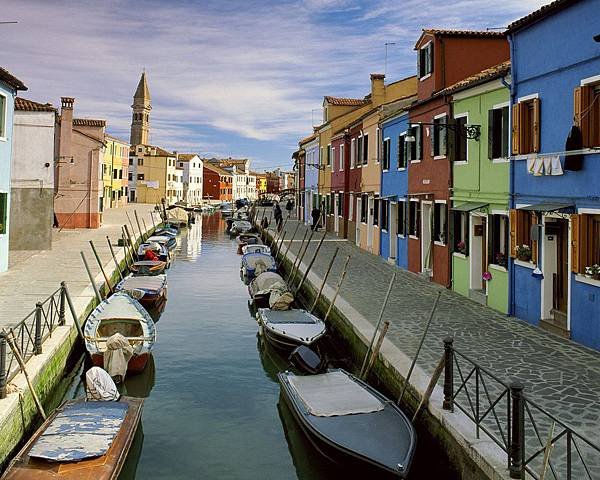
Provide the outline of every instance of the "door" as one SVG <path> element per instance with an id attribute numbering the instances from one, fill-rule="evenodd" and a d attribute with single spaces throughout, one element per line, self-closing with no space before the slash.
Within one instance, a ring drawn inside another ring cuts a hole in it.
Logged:
<path id="1" fill-rule="evenodd" d="M 390 203 L 390 207 L 389 226 L 388 230 L 389 232 L 389 258 L 395 260 L 397 256 L 397 233 L 398 203 Z"/>
<path id="2" fill-rule="evenodd" d="M 368 198 L 368 214 L 367 237 L 367 249 L 371 249 L 373 243 L 372 239 L 373 235 L 374 207 L 374 197 L 370 196 Z"/>
<path id="3" fill-rule="evenodd" d="M 355 223 L 356 225 L 356 234 L 355 241 L 357 246 L 360 246 L 360 239 L 361 235 L 360 228 L 362 220 L 362 209 L 361 211 L 362 204 L 362 200 L 361 195 L 357 194 L 356 205 L 355 217 L 356 221 Z"/>
<path id="4" fill-rule="evenodd" d="M 337 235 L 339 232 L 339 219 L 338 212 L 339 204 L 338 206 L 339 200 L 339 196 L 336 192 L 336 194 L 334 194 L 334 206 L 333 210 L 334 218 L 334 230 Z"/>
<path id="5" fill-rule="evenodd" d="M 553 277 L 553 309 L 567 315 L 568 295 L 568 277 L 569 273 L 568 264 L 568 221 L 562 219 L 555 222 L 557 225 L 556 232 L 557 242 L 556 242 L 557 270 Z"/>
<path id="6" fill-rule="evenodd" d="M 433 254 L 432 247 L 432 230 L 431 226 L 432 222 L 432 204 L 429 202 L 422 202 L 421 225 L 421 272 L 432 272 L 433 268 L 432 255 Z"/>

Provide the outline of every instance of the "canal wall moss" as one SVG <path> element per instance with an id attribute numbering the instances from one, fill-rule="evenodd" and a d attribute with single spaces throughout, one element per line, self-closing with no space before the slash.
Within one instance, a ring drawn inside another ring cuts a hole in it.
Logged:
<path id="1" fill-rule="evenodd" d="M 462 425 L 453 425 L 445 421 L 440 406 L 434 404 L 434 395 L 428 405 L 422 408 L 414 423 L 418 438 L 417 458 L 421 455 L 425 456 L 425 460 L 435 458 L 443 461 L 452 473 L 452 477 L 467 480 L 480 480 L 508 478 L 507 469 L 502 470 L 497 458 L 487 458 L 463 436 Z M 339 296 L 336 304 L 332 307 L 327 320 L 328 333 L 350 359 L 355 371 L 359 370 L 367 351 L 370 339 L 365 336 L 363 331 L 337 307 L 343 301 Z M 398 399 L 406 382 L 396 366 L 380 352 L 369 375 L 368 382 L 383 392 L 390 398 Z M 418 388 L 411 382 L 406 386 L 401 407 L 406 414 L 411 418 L 418 407 L 425 388 Z M 310 274 L 297 295 L 301 305 L 312 306 L 322 283 L 312 284 L 316 277 Z M 315 313 L 323 319 L 330 306 L 329 296 L 323 292 L 317 304 Z M 295 255 L 289 252 L 286 258 L 280 258 L 279 268 L 284 273 L 289 272 L 296 260 Z M 304 261 L 302 271 L 307 267 Z M 440 344 L 440 354 L 444 347 Z"/>

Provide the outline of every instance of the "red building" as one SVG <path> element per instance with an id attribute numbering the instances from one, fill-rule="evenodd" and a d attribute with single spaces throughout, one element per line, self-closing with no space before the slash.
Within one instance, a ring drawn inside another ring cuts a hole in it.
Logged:
<path id="1" fill-rule="evenodd" d="M 348 185 L 349 179 L 349 150 L 350 138 L 348 134 L 348 130 L 345 128 L 338 132 L 335 132 L 331 140 L 332 148 L 331 201 L 332 209 L 334 218 L 333 227 L 334 232 L 341 238 L 347 238 L 348 232 L 348 219 L 349 197 Z"/>
<path id="2" fill-rule="evenodd" d="M 233 177 L 231 173 L 219 167 L 208 161 L 204 161 L 203 178 L 203 193 L 204 199 L 213 200 L 217 199 L 223 201 L 230 201 L 233 197 Z"/>
<path id="3" fill-rule="evenodd" d="M 425 29 L 416 44 L 418 79 L 417 101 L 411 106 L 409 115 L 414 141 L 410 143 L 408 178 L 409 185 L 408 228 L 408 267 L 410 271 L 426 274 L 437 283 L 449 287 L 451 278 L 450 267 L 452 250 L 449 239 L 448 221 L 452 179 L 452 161 L 456 132 L 452 129 L 454 122 L 451 109 L 451 97 L 438 93 L 445 88 L 480 71 L 509 59 L 509 46 L 504 33 L 496 32 L 458 31 Z"/>
<path id="4" fill-rule="evenodd" d="M 348 193 L 348 208 L 346 233 L 349 240 L 355 242 L 360 242 L 360 233 L 357 241 L 357 227 L 363 219 L 366 223 L 366 218 L 361 214 L 366 213 L 366 202 L 363 209 L 361 186 L 362 172 L 362 161 L 364 150 L 362 142 L 362 117 L 348 127 L 348 152 L 347 156 L 348 162 L 348 174 L 346 190 Z"/>
<path id="5" fill-rule="evenodd" d="M 275 174 L 271 172 L 267 172 L 267 193 L 278 193 L 280 190 L 280 177 Z"/>

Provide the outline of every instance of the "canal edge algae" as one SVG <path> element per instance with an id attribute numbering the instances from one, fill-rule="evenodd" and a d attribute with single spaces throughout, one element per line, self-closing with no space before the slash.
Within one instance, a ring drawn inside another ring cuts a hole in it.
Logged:
<path id="1" fill-rule="evenodd" d="M 482 434 L 480 438 L 476 438 L 472 421 L 460 411 L 450 412 L 442 408 L 444 396 L 442 386 L 436 385 L 428 403 L 421 411 L 415 424 L 419 437 L 419 449 L 432 444 L 461 479 L 469 480 L 482 479 L 510 479 L 506 463 L 506 455 L 493 441 Z M 339 295 L 330 313 L 328 321 L 329 330 L 343 346 L 357 369 L 364 357 L 375 327 L 346 300 Z M 376 381 L 395 398 L 398 397 L 404 385 L 412 359 L 386 338 L 367 380 Z M 432 377 L 417 365 L 407 386 L 402 407 L 407 413 L 416 411 Z M 322 280 L 318 275 L 310 271 L 298 295 L 309 306 L 315 299 Z M 334 296 L 334 288 L 329 285 L 325 285 L 315 310 L 321 317 L 327 311 Z M 290 250 L 281 260 L 280 269 L 287 273 L 297 262 L 297 255 Z M 297 268 L 304 273 L 307 268 L 306 262 L 301 262 L 301 266 Z M 273 232 L 269 230 L 264 232 L 272 240 Z M 440 357 L 443 352 L 443 342 L 440 338 Z"/>
<path id="2" fill-rule="evenodd" d="M 33 384 L 36 393 L 44 406 L 52 397 L 61 396 L 56 388 L 65 388 L 61 381 L 71 360 L 71 356 L 78 344 L 78 332 L 68 307 L 64 326 L 57 326 L 50 336 L 44 341 L 42 353 L 31 357 L 26 364 L 28 374 Z M 10 383 L 16 391 L 8 394 L 6 398 L 0 400 L 0 472 L 5 467 L 12 455 L 16 452 L 23 441 L 37 426 L 40 418 L 31 392 L 28 387 L 24 376 L 20 371 Z M 84 289 L 75 295 L 71 292 L 73 304 L 79 323 L 82 324 L 90 313 L 98 304 L 92 285 L 88 284 Z M 119 273 L 111 257 L 105 265 L 111 285 L 116 285 Z M 102 295 L 106 295 L 108 288 L 103 275 L 100 271 L 94 278 Z M 127 267 L 124 252 L 119 248 L 116 252 L 117 261 L 121 270 Z M 144 235 L 151 233 L 155 227 L 150 227 Z M 140 238 L 133 239 L 137 245 Z M 57 271 L 61 265 L 57 263 Z M 57 278 L 57 286 L 61 281 Z M 82 231 L 81 236 L 88 232 Z M 116 241 L 116 237 L 110 240 Z"/>

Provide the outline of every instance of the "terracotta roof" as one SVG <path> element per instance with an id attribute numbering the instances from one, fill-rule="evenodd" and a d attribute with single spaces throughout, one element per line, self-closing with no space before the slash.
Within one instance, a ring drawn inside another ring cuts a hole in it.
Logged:
<path id="1" fill-rule="evenodd" d="M 173 152 L 168 151 L 157 146 L 150 146 L 148 147 L 156 149 L 156 156 L 162 156 L 171 157 L 175 157 L 175 153 Z"/>
<path id="2" fill-rule="evenodd" d="M 219 167 L 213 163 L 209 160 L 205 159 L 204 166 L 204 168 L 207 168 L 212 171 L 219 174 L 220 175 L 232 176 L 232 173 L 225 170 Z"/>
<path id="3" fill-rule="evenodd" d="M 313 134 L 300 140 L 298 143 L 299 145 L 310 142 L 316 138 L 316 134 L 313 133 Z"/>
<path id="4" fill-rule="evenodd" d="M 177 155 L 177 159 L 180 161 L 189 161 L 193 159 L 194 157 L 198 157 L 198 155 L 193 153 L 180 153 Z"/>
<path id="5" fill-rule="evenodd" d="M 55 112 L 58 110 L 49 103 L 43 104 L 27 99 L 20 97 L 15 97 L 15 110 L 24 111 L 49 112 Z"/>
<path id="6" fill-rule="evenodd" d="M 93 119 L 88 119 L 86 118 L 82 119 L 78 118 L 74 118 L 73 121 L 73 125 L 76 126 L 81 126 L 100 127 L 104 127 L 106 126 L 106 122 L 105 120 Z"/>
<path id="7" fill-rule="evenodd" d="M 0 80 L 7 84 L 16 90 L 24 90 L 22 91 L 28 90 L 24 83 L 2 67 L 0 67 Z"/>
<path id="8" fill-rule="evenodd" d="M 528 26 L 543 18 L 571 5 L 577 2 L 579 0 L 556 0 L 543 6 L 537 10 L 509 24 L 506 33 L 512 33 L 520 28 Z"/>
<path id="9" fill-rule="evenodd" d="M 325 96 L 324 100 L 328 102 L 329 104 L 339 106 L 360 106 L 368 102 L 364 99 L 343 98 L 339 97 Z"/>
<path id="10" fill-rule="evenodd" d="M 481 71 L 456 83 L 455 84 L 440 91 L 441 94 L 448 94 L 457 92 L 465 89 L 470 88 L 506 75 L 510 72 L 511 64 L 509 60 Z"/>
<path id="11" fill-rule="evenodd" d="M 122 140 L 118 138 L 108 134 L 105 134 L 105 139 L 108 139 L 131 147 L 130 143 L 128 141 Z"/>
<path id="12" fill-rule="evenodd" d="M 492 37 L 501 38 L 505 36 L 505 32 L 501 31 L 497 31 L 487 30 L 483 31 L 469 30 L 438 29 L 437 29 L 423 29 L 423 33 L 426 33 L 434 35 L 450 37 Z"/>

